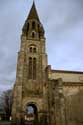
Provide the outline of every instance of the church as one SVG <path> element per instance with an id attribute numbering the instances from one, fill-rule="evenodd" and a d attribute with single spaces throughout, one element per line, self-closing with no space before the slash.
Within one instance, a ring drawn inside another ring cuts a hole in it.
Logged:
<path id="1" fill-rule="evenodd" d="M 13 90 L 13 96 L 12 117 L 12 125 L 64 125 L 83 125 L 83 72 L 73 71 L 55 70 L 51 68 L 51 65 L 48 65 L 48 57 L 46 51 L 46 46 L 45 31 L 43 26 L 39 18 L 36 7 L 34 1 L 31 9 L 22 29 L 21 40 L 21 44 L 20 49 L 18 53 L 17 70 L 16 75 L 16 79 Z"/>

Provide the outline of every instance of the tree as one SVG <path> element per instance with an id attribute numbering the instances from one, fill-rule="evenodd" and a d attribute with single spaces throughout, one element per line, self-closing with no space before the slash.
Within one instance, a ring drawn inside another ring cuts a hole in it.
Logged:
<path id="1" fill-rule="evenodd" d="M 6 118 L 8 121 L 11 115 L 12 105 L 12 90 L 8 90 L 4 92 L 3 93 L 1 96 L 2 103 L 2 107 L 6 115 Z"/>

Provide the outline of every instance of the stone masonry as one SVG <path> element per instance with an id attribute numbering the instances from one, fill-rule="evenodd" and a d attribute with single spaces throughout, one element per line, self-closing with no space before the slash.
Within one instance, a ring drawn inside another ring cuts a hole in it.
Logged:
<path id="1" fill-rule="evenodd" d="M 33 4 L 29 14 L 26 20 L 22 29 L 21 42 L 20 50 L 18 53 L 17 69 L 16 78 L 13 91 L 13 96 L 12 117 L 12 125 L 20 125 L 24 123 L 25 121 L 26 110 L 27 106 L 32 106 L 34 110 L 35 120 L 34 124 L 36 125 L 38 124 L 45 125 L 43 124 L 52 125 L 83 125 L 83 107 L 82 109 L 83 101 L 83 72 L 66 71 L 58 70 L 53 70 L 49 64 L 48 66 L 48 62 L 45 45 L 46 44 L 45 33 L 43 26 L 39 19 L 35 5 L 34 1 Z"/>

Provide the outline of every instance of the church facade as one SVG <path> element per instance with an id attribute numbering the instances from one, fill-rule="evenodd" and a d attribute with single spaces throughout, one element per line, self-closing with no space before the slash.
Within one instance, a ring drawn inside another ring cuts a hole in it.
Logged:
<path id="1" fill-rule="evenodd" d="M 46 124 L 49 125 L 83 125 L 83 106 L 82 108 L 83 102 L 83 72 L 68 71 L 56 70 L 51 69 L 51 65 L 48 65 L 48 60 L 45 45 L 46 44 L 45 33 L 43 26 L 41 23 L 37 13 L 37 11 L 34 2 L 33 4 L 27 19 L 26 20 L 22 29 L 21 42 L 20 50 L 18 54 L 17 68 L 16 79 L 14 86 L 13 92 L 13 96 L 12 117 L 12 124 L 15 125 L 27 124 L 42 125 Z"/>

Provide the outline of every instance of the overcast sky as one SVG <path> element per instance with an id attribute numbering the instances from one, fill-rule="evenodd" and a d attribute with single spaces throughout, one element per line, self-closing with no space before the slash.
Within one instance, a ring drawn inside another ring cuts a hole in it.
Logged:
<path id="1" fill-rule="evenodd" d="M 68 70 L 83 71 L 83 0 L 35 0 L 37 10 L 41 21 L 45 29 L 46 42 L 46 46 L 48 57 L 48 63 L 52 65 L 52 68 L 61 70 Z M 27 18 L 30 9 L 32 4 L 32 0 L 0 0 L 0 91 L 13 86 L 15 80 L 16 70 L 16 65 L 18 53 L 20 45 L 20 40 L 21 30 L 26 18 Z"/>

